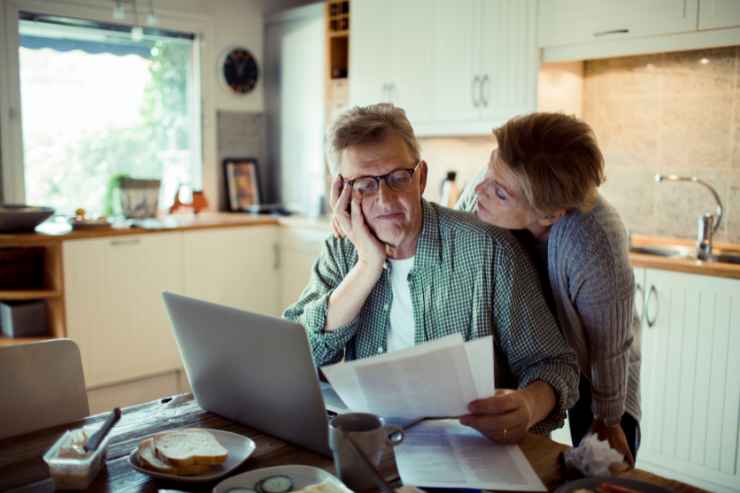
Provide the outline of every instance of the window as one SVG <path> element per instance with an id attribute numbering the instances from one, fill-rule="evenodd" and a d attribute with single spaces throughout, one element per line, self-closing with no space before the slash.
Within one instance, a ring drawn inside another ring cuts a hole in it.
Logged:
<path id="1" fill-rule="evenodd" d="M 200 97 L 197 80 L 197 41 L 194 35 L 146 28 L 133 28 L 74 19 L 21 13 L 19 23 L 20 42 L 19 58 L 26 203 L 55 207 L 59 213 L 71 213 L 81 206 L 91 213 L 107 213 L 109 185 L 115 177 L 124 174 L 132 177 L 162 179 L 161 206 L 170 203 L 179 184 L 185 183 L 195 188 L 201 188 L 201 161 Z"/>

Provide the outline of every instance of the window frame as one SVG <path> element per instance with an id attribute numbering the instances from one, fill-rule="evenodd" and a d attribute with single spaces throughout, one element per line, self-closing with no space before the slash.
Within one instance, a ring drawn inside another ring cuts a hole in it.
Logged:
<path id="1" fill-rule="evenodd" d="M 0 74 L 0 201 L 11 204 L 25 204 L 25 170 L 24 166 L 19 61 L 19 12 L 26 11 L 46 15 L 55 15 L 130 26 L 135 26 L 131 13 L 127 11 L 127 19 L 117 20 L 112 19 L 112 5 L 87 5 L 73 4 L 66 1 L 47 2 L 42 0 L 17 0 L 4 2 L 4 8 L 0 8 L 0 44 L 7 48 L 0 50 L 0 67 L 5 67 Z M 211 92 L 208 70 L 213 64 L 209 50 L 203 46 L 204 40 L 212 39 L 210 21 L 199 16 L 156 9 L 158 28 L 191 33 L 196 36 L 195 63 L 196 74 L 194 85 L 200 96 L 199 114 L 196 123 L 200 130 L 200 174 L 204 189 L 211 180 L 206 174 L 206 163 L 217 161 L 215 118 L 205 116 L 216 114 L 213 102 L 208 96 Z M 143 16 L 139 14 L 140 23 Z"/>

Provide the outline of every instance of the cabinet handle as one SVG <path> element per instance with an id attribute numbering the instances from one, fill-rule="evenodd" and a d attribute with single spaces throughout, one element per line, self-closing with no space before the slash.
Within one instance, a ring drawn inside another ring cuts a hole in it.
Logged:
<path id="1" fill-rule="evenodd" d="M 110 244 L 112 245 L 110 246 L 118 246 L 135 245 L 140 243 L 140 239 L 136 238 L 132 239 L 118 240 L 111 240 Z"/>
<path id="2" fill-rule="evenodd" d="M 644 291 L 642 285 L 638 282 L 635 289 L 636 293 L 635 300 L 635 307 L 640 306 L 639 313 L 639 319 L 641 323 L 645 312 L 645 305 L 646 301 L 644 295 Z M 642 303 L 637 303 L 638 299 Z"/>
<path id="3" fill-rule="evenodd" d="M 649 329 L 656 325 L 659 309 L 659 302 L 657 290 L 654 285 L 651 285 L 650 289 L 647 296 L 645 313 L 646 315 L 646 319 Z M 655 312 L 654 317 L 650 320 L 650 311 L 651 301 L 654 297 L 655 301 Z"/>
<path id="4" fill-rule="evenodd" d="M 606 36 L 614 34 L 625 34 L 629 33 L 629 29 L 624 28 L 622 29 L 618 29 L 596 32 L 592 36 L 597 37 Z"/>
<path id="5" fill-rule="evenodd" d="M 273 246 L 274 259 L 273 264 L 273 269 L 275 270 L 279 270 L 281 265 L 281 260 L 280 256 L 281 252 L 279 243 L 274 243 Z"/>
<path id="6" fill-rule="evenodd" d="M 480 82 L 480 78 L 476 75 L 473 79 L 471 85 L 471 94 L 473 106 L 476 108 L 478 108 L 480 104 L 477 98 L 476 97 L 477 89 L 479 86 Z"/>
<path id="7" fill-rule="evenodd" d="M 482 78 L 480 84 L 480 97 L 481 105 L 488 108 L 488 92 L 487 88 L 490 80 L 486 73 Z"/>
<path id="8" fill-rule="evenodd" d="M 392 104 L 396 104 L 397 100 L 396 101 L 397 92 L 397 88 L 395 83 L 390 83 L 389 86 L 390 91 L 389 92 L 389 99 Z"/>

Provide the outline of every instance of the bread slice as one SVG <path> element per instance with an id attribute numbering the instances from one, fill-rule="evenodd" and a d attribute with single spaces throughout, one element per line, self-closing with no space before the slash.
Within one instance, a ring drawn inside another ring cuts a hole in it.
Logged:
<path id="1" fill-rule="evenodd" d="M 147 438 L 140 443 L 137 452 L 139 463 L 144 468 L 159 472 L 170 474 L 176 474 L 176 468 L 166 463 L 158 458 L 155 453 L 154 442 L 154 438 Z"/>
<path id="2" fill-rule="evenodd" d="M 177 468 L 195 465 L 215 465 L 224 463 L 228 455 L 228 450 L 221 445 L 209 431 L 198 429 L 185 429 L 161 433 L 154 436 L 154 447 L 157 457 L 164 462 Z"/>
<path id="3" fill-rule="evenodd" d="M 177 467 L 169 464 L 159 458 L 156 454 L 155 449 L 154 438 L 149 438 L 142 441 L 139 445 L 137 454 L 140 466 L 158 472 L 183 476 L 189 476 L 203 474 L 209 472 L 213 466 L 206 464 L 195 464 Z"/>

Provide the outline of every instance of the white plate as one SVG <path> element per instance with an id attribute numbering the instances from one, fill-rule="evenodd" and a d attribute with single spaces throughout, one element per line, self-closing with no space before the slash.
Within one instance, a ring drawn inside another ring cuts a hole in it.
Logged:
<path id="1" fill-rule="evenodd" d="M 240 488 L 255 489 L 255 485 L 264 478 L 276 475 L 282 475 L 290 477 L 293 481 L 293 490 L 297 490 L 302 489 L 310 485 L 319 483 L 327 480 L 346 490 L 346 487 L 339 479 L 322 469 L 314 467 L 302 465 L 285 465 L 258 469 L 246 472 L 227 479 L 215 486 L 213 493 L 228 493 L 231 489 Z"/>
<path id="2" fill-rule="evenodd" d="M 226 461 L 220 466 L 205 474 L 189 476 L 183 476 L 158 472 L 143 468 L 138 465 L 136 454 L 139 448 L 134 449 L 128 457 L 129 464 L 135 469 L 140 472 L 156 478 L 160 478 L 185 482 L 199 482 L 215 480 L 225 475 L 240 465 L 253 453 L 256 448 L 256 444 L 250 438 L 231 432 L 215 429 L 202 429 L 210 432 L 221 445 L 228 450 L 228 455 Z M 150 437 L 143 437 L 141 441 L 145 439 Z"/>

